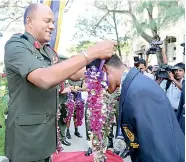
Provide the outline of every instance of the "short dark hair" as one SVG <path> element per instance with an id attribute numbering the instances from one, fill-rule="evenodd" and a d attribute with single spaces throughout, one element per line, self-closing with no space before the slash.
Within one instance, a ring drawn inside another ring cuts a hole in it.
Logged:
<path id="1" fill-rule="evenodd" d="M 174 66 L 177 67 L 178 67 L 184 70 L 185 72 L 185 64 L 181 62 L 179 63 L 178 63 Z"/>
<path id="2" fill-rule="evenodd" d="M 37 3 L 33 3 L 35 4 L 30 4 L 26 9 L 24 13 L 24 26 L 26 24 L 26 20 L 29 15 L 34 11 L 37 9 L 38 5 Z"/>
<path id="3" fill-rule="evenodd" d="M 87 68 L 85 69 L 91 68 L 93 66 L 97 67 L 98 69 L 101 63 L 101 59 L 97 59 L 93 61 L 85 67 Z"/>
<path id="4" fill-rule="evenodd" d="M 116 55 L 113 55 L 110 59 L 106 60 L 105 64 L 111 66 L 115 67 L 119 67 L 124 64 L 122 62 L 118 55 L 114 54 Z M 94 66 L 98 68 L 99 68 L 101 63 L 101 59 L 97 59 L 93 61 L 85 67 L 87 68 L 86 69 L 90 68 L 90 67 Z"/>
<path id="5" fill-rule="evenodd" d="M 117 67 L 121 67 L 119 66 L 124 65 L 123 63 L 117 54 L 113 54 L 115 55 L 112 55 L 110 59 L 106 60 L 105 64 L 109 66 Z"/>
<path id="6" fill-rule="evenodd" d="M 144 59 L 140 58 L 139 60 L 135 65 L 137 68 L 140 64 L 144 64 L 145 68 L 146 66 L 146 61 Z"/>

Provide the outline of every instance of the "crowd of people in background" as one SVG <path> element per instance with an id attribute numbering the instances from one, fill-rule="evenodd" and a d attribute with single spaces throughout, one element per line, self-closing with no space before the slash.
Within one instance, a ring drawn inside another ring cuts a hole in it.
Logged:
<path id="1" fill-rule="evenodd" d="M 160 66 L 158 65 L 153 65 L 155 66 L 149 65 L 147 67 L 148 62 L 142 58 L 140 58 L 138 62 L 135 63 L 136 68 L 138 68 L 141 72 L 142 73 L 155 81 L 156 81 L 165 92 L 170 102 L 175 113 L 176 114 L 181 127 L 185 135 L 185 64 L 181 62 L 180 63 L 176 63 L 175 65 L 168 68 L 165 68 L 170 65 L 167 65 L 168 61 L 167 62 L 166 56 L 164 52 L 162 52 L 164 64 Z M 162 72 L 165 75 L 161 75 Z M 148 56 L 147 59 L 148 61 Z"/>
<path id="2" fill-rule="evenodd" d="M 51 10 L 48 6 L 36 4 L 31 4 L 25 11 L 24 20 L 25 30 L 25 34 L 15 34 L 9 39 L 5 46 L 5 66 L 7 75 L 9 95 L 8 118 L 6 124 L 6 143 L 5 152 L 10 162 L 27 161 L 49 162 L 50 157 L 56 149 L 56 138 L 59 132 L 58 127 L 60 128 L 62 144 L 68 146 L 73 145 L 66 138 L 71 139 L 70 122 L 63 121 L 68 112 L 66 102 L 68 98 L 67 94 L 73 93 L 75 99 L 80 91 L 86 108 L 86 87 L 82 78 L 85 78 L 84 73 L 88 65 L 96 59 L 102 60 L 106 60 L 103 69 L 109 82 L 107 90 L 110 94 L 120 90 L 121 94 L 115 106 L 116 110 L 116 121 L 117 129 L 116 134 L 112 128 L 108 138 L 109 143 L 107 147 L 117 147 L 121 144 L 113 145 L 113 139 L 115 134 L 116 139 L 127 143 L 126 130 L 134 137 L 129 136 L 128 145 L 132 150 L 128 151 L 128 147 L 122 144 L 124 151 L 120 156 L 125 157 L 130 153 L 132 161 L 152 161 L 155 155 L 157 160 L 153 160 L 163 162 L 169 159 L 180 159 L 179 162 L 183 162 L 183 144 L 182 146 L 183 135 L 182 131 L 185 132 L 185 63 L 178 63 L 169 68 L 165 52 L 162 50 L 163 65 L 159 66 L 154 66 L 148 65 L 148 54 L 145 60 L 142 58 L 135 62 L 132 68 L 127 67 L 115 53 L 116 42 L 106 40 L 93 45 L 86 50 L 69 59 L 65 58 L 61 60 L 53 49 L 47 44 L 51 38 L 51 34 L 54 28 L 54 16 Z M 80 133 L 76 124 L 76 106 L 74 106 L 74 117 L 73 115 L 75 129 L 73 134 L 79 138 L 83 138 Z M 61 117 L 56 128 L 56 112 L 60 109 L 61 113 Z M 90 140 L 88 133 L 90 131 L 86 119 L 85 121 L 87 132 L 87 140 Z M 85 155 L 88 156 L 92 154 L 91 144 Z M 164 122 L 166 129 L 159 125 L 158 120 Z M 118 132 L 122 129 L 123 138 L 118 138 Z M 161 139 L 156 137 L 157 134 L 162 135 Z M 155 125 L 151 128 L 150 122 Z M 132 124 L 135 131 L 131 130 Z M 129 124 L 125 121 L 129 118 Z M 165 120 L 166 115 L 170 118 Z M 173 127 L 177 132 L 172 131 Z M 171 138 L 166 138 L 168 134 Z M 165 156 L 163 151 L 167 151 Z M 125 106 L 123 103 L 126 98 Z M 169 119 L 174 120 L 170 123 Z M 161 115 L 160 119 L 156 118 Z M 135 121 L 130 118 L 134 117 Z M 174 151 L 174 155 L 170 154 Z M 178 122 L 179 122 L 181 129 L 179 127 Z M 176 136 L 174 140 L 171 139 Z M 142 147 L 140 148 L 138 142 Z M 149 117 L 149 111 L 151 116 Z M 163 149 L 164 147 L 169 149 Z"/>
<path id="3" fill-rule="evenodd" d="M 169 69 L 167 70 L 163 69 L 164 76 L 161 75 L 162 70 L 162 66 L 168 66 L 166 61 L 166 57 L 164 55 L 164 62 L 166 63 L 160 66 L 158 65 L 151 66 L 153 65 L 148 65 L 148 57 L 147 55 L 147 59 L 139 58 L 139 60 L 138 61 L 134 63 L 134 68 L 135 67 L 140 70 L 141 73 L 153 80 L 161 87 L 166 94 L 171 104 L 176 116 L 182 130 L 185 135 L 185 78 L 184 80 L 185 74 L 185 64 L 183 63 L 178 63 L 171 67 L 173 69 Z M 108 138 L 109 140 L 108 148 L 112 148 L 114 147 L 113 140 L 115 133 L 113 132 L 113 128 L 112 126 L 112 130 Z M 74 82 L 73 84 L 77 86 L 77 91 L 78 89 L 82 89 L 83 81 L 79 85 L 78 82 Z M 85 154 L 85 155 L 89 156 L 92 152 L 91 145 L 88 146 L 90 146 Z M 70 132 L 69 134 L 69 129 L 67 129 L 66 137 L 71 140 Z M 84 100 L 86 102 L 86 88 L 82 92 L 82 93 L 84 97 L 85 95 Z M 127 154 L 127 150 L 126 148 L 122 155 L 124 157 L 125 157 L 129 154 Z M 115 107 L 118 112 L 119 106 L 119 99 Z M 65 143 L 63 140 L 63 144 L 70 146 L 71 144 L 65 140 Z M 75 133 L 76 136 L 80 138 L 83 136 L 79 136 Z M 87 121 L 85 119 L 85 126 Z M 87 135 L 87 140 L 89 140 L 88 136 Z M 117 140 L 114 141 L 117 143 Z M 85 112 L 85 116 L 87 115 Z M 117 126 L 117 122 L 116 120 L 116 124 Z M 86 129 L 88 129 L 87 127 L 86 125 Z M 77 128 L 76 128 L 75 132 L 76 132 Z M 72 86 L 72 81 L 71 84 Z M 127 145 L 122 145 L 125 146 Z"/>

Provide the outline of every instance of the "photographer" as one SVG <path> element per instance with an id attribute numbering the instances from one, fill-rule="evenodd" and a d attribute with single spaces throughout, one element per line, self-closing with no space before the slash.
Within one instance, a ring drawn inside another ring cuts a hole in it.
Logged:
<path id="1" fill-rule="evenodd" d="M 143 59 L 141 57 L 137 63 L 135 63 L 135 67 L 141 71 L 141 73 L 145 75 L 153 80 L 154 80 L 154 76 L 150 73 L 148 72 L 147 65 L 146 61 Z"/>
<path id="2" fill-rule="evenodd" d="M 173 106 L 175 112 L 177 112 L 178 107 L 180 99 L 181 93 L 182 85 L 185 81 L 184 82 L 185 68 L 185 64 L 181 63 L 179 63 L 174 66 L 172 71 L 168 71 L 168 80 L 164 80 L 160 85 L 165 91 L 172 105 L 172 108 Z"/>
<path id="3" fill-rule="evenodd" d="M 185 70 L 185 64 L 181 63 L 179 63 L 174 66 L 179 68 L 173 71 L 174 72 L 169 72 L 169 80 L 170 80 L 175 83 L 175 84 L 181 91 L 182 87 L 182 81 L 184 80 Z"/>

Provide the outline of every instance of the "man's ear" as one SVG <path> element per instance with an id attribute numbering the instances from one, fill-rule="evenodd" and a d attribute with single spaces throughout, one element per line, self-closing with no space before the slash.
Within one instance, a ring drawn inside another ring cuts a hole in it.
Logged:
<path id="1" fill-rule="evenodd" d="M 108 73 L 109 71 L 109 66 L 105 64 L 104 63 L 103 70 L 104 72 Z"/>
<path id="2" fill-rule="evenodd" d="M 32 21 L 31 17 L 28 16 L 26 19 L 26 24 L 30 27 L 32 27 Z"/>

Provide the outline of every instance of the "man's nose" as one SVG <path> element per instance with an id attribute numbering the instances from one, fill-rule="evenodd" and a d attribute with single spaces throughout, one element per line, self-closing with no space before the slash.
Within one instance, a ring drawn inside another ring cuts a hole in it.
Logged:
<path id="1" fill-rule="evenodd" d="M 178 75 L 179 75 L 179 71 L 176 71 L 175 74 Z"/>
<path id="2" fill-rule="evenodd" d="M 49 25 L 49 28 L 52 30 L 54 30 L 55 26 L 54 23 L 51 22 Z"/>
<path id="3" fill-rule="evenodd" d="M 175 70 L 174 72 L 175 74 L 178 73 L 178 70 Z"/>

